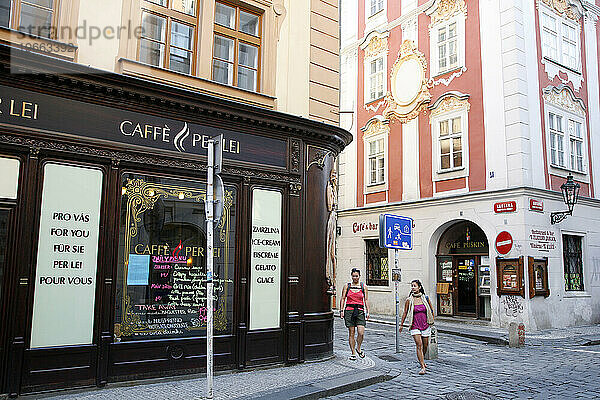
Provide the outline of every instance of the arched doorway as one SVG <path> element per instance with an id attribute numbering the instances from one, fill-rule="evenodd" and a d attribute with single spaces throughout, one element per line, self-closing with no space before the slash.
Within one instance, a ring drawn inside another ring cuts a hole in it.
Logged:
<path id="1" fill-rule="evenodd" d="M 488 241 L 482 229 L 471 221 L 460 221 L 450 226 L 442 235 L 438 243 L 437 252 L 437 273 L 438 313 L 442 315 L 457 315 L 490 319 L 490 270 Z"/>

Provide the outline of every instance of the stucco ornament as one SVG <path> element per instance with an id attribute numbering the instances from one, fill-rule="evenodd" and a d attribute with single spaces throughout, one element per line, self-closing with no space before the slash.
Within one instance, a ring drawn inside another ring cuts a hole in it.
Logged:
<path id="1" fill-rule="evenodd" d="M 398 57 L 392 68 L 391 77 L 391 92 L 386 97 L 387 107 L 383 112 L 383 116 L 388 119 L 395 119 L 403 123 L 405 123 L 417 117 L 419 114 L 429 103 L 431 99 L 431 95 L 428 90 L 426 74 L 427 64 L 424 54 L 419 51 L 413 41 L 405 40 L 401 45 Z"/>
<path id="2" fill-rule="evenodd" d="M 365 58 L 369 58 L 379 56 L 380 54 L 387 53 L 388 47 L 387 38 L 385 37 L 374 36 L 369 42 L 365 50 Z"/>
<path id="3" fill-rule="evenodd" d="M 464 14 L 466 17 L 467 11 L 467 6 L 465 0 L 439 0 L 436 2 L 437 6 L 434 12 L 430 16 L 431 18 L 430 27 L 437 24 L 448 20 L 454 16 L 460 13 Z"/>
<path id="4" fill-rule="evenodd" d="M 446 94 L 442 96 L 430 107 L 431 111 L 430 116 L 430 120 L 434 119 L 435 117 L 456 111 L 470 111 L 470 104 L 468 101 L 468 95 L 464 95 L 459 93 L 455 93 L 451 92 Z"/>
<path id="5" fill-rule="evenodd" d="M 389 125 L 389 121 L 385 120 L 382 116 L 376 116 L 371 118 L 361 130 L 364 131 L 363 138 L 365 138 L 381 134 L 389 135 L 390 130 Z"/>
<path id="6" fill-rule="evenodd" d="M 541 0 L 541 2 L 552 8 L 555 12 L 562 16 L 565 16 L 575 21 L 579 21 L 579 16 L 575 13 L 574 13 L 569 0 Z"/>
<path id="7" fill-rule="evenodd" d="M 557 86 L 549 86 L 543 89 L 543 97 L 546 102 L 566 111 L 571 112 L 585 118 L 585 110 L 583 101 L 575 96 L 569 86 L 563 85 Z"/>

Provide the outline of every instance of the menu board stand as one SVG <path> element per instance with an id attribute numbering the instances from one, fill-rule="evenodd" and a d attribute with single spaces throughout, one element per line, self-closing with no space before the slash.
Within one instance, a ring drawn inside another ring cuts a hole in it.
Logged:
<path id="1" fill-rule="evenodd" d="M 525 298 L 523 256 L 520 257 L 507 259 L 498 257 L 496 258 L 497 280 L 497 296 L 506 295 L 518 295 Z"/>

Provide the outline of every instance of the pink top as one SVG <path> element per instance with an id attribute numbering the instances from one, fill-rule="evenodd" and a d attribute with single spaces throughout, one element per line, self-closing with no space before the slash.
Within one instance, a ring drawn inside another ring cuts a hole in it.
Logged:
<path id="1" fill-rule="evenodd" d="M 429 326 L 427 322 L 427 310 L 425 304 L 420 304 L 418 305 L 414 305 L 413 318 L 411 329 L 418 329 L 422 331 L 426 330 Z"/>
<path id="2" fill-rule="evenodd" d="M 347 294 L 346 305 L 346 310 L 353 310 L 353 307 L 349 307 L 348 305 L 353 304 L 358 304 L 362 306 L 364 306 L 364 296 L 362 290 L 358 289 L 356 292 L 352 289 L 349 289 Z"/>

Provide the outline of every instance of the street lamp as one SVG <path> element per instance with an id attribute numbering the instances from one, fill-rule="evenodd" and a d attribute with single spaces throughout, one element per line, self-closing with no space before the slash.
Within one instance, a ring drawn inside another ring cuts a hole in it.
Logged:
<path id="1" fill-rule="evenodd" d="M 580 185 L 573 180 L 573 176 L 569 173 L 566 182 L 561 185 L 561 189 L 564 203 L 568 206 L 568 211 L 564 211 L 551 213 L 551 224 L 555 224 L 560 222 L 565 219 L 568 215 L 572 215 L 572 212 L 575 204 L 577 203 L 579 195 Z"/>

